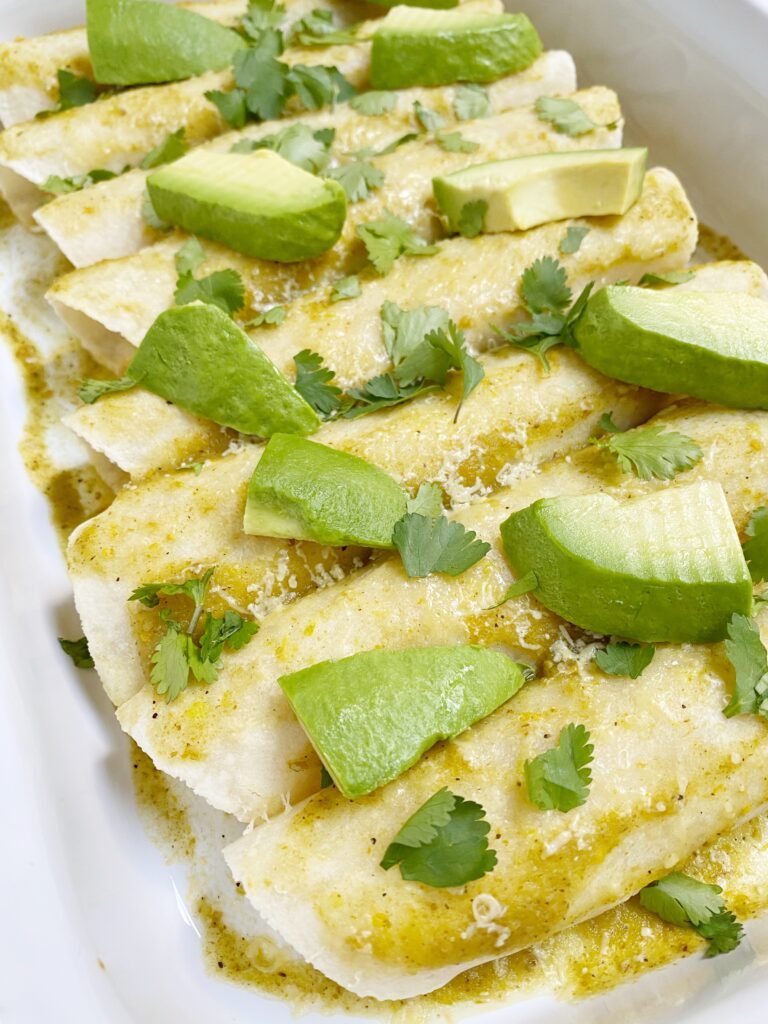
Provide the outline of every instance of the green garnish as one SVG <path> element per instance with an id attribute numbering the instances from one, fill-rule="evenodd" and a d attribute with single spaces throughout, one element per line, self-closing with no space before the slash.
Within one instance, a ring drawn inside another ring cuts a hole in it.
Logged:
<path id="1" fill-rule="evenodd" d="M 454 93 L 453 108 L 457 120 L 470 120 L 488 117 L 492 112 L 490 101 L 486 89 L 478 84 L 457 85 Z"/>
<path id="2" fill-rule="evenodd" d="M 70 640 L 60 637 L 58 639 L 59 644 L 64 652 L 69 656 L 76 667 L 83 669 L 90 669 L 94 668 L 94 662 L 89 650 L 87 637 L 83 636 L 75 640 Z"/>
<path id="3" fill-rule="evenodd" d="M 420 346 L 431 332 L 447 327 L 450 317 L 442 307 L 422 305 L 410 310 L 403 309 L 387 299 L 381 307 L 382 336 L 385 348 L 393 364 L 396 368 Z"/>
<path id="4" fill-rule="evenodd" d="M 354 43 L 357 37 L 357 25 L 346 29 L 339 29 L 333 22 L 333 13 L 329 10 L 316 8 L 293 25 L 290 38 L 292 44 L 298 44 L 304 46 L 319 46 L 342 45 Z"/>
<path id="5" fill-rule="evenodd" d="M 572 225 L 567 228 L 566 233 L 559 245 L 559 251 L 563 254 L 572 254 L 577 252 L 580 248 L 584 238 L 592 230 L 586 226 L 578 226 Z"/>
<path id="6" fill-rule="evenodd" d="M 361 293 L 361 288 L 359 279 L 355 274 L 341 279 L 333 286 L 330 297 L 332 303 L 358 297 Z"/>
<path id="7" fill-rule="evenodd" d="M 129 377 L 108 380 L 88 378 L 81 381 L 78 391 L 79 398 L 86 404 L 92 404 L 105 395 L 128 390 L 135 386 L 136 382 Z"/>
<path id="8" fill-rule="evenodd" d="M 340 183 L 349 201 L 354 202 L 366 199 L 370 194 L 371 190 L 379 187 L 383 184 L 385 177 L 383 172 L 364 159 L 357 158 L 326 171 L 326 177 L 332 178 Z"/>
<path id="9" fill-rule="evenodd" d="M 757 714 L 768 719 L 768 654 L 762 642 L 759 628 L 754 619 L 736 613 L 731 618 L 727 626 L 728 638 L 725 642 L 725 652 L 735 671 L 735 685 L 732 697 L 724 711 L 726 718 L 744 714 Z"/>
<path id="10" fill-rule="evenodd" d="M 251 41 L 257 41 L 264 29 L 278 28 L 284 20 L 286 13 L 286 9 L 284 5 L 276 2 L 276 0 L 249 0 L 248 9 L 241 22 L 241 29 L 244 35 Z"/>
<path id="11" fill-rule="evenodd" d="M 479 143 L 464 138 L 459 131 L 449 133 L 437 133 L 435 136 L 436 143 L 445 151 L 467 153 L 475 152 L 479 147 Z"/>
<path id="12" fill-rule="evenodd" d="M 511 599 L 528 593 L 535 589 L 538 585 L 538 580 L 534 571 L 532 570 L 511 584 L 500 601 L 486 609 L 490 611 L 500 607 Z"/>
<path id="13" fill-rule="evenodd" d="M 175 262 L 178 275 L 174 296 L 176 305 L 181 306 L 197 301 L 215 305 L 231 316 L 245 305 L 245 287 L 241 276 L 232 269 L 216 271 L 205 277 L 196 279 L 194 273 L 205 258 L 204 250 L 196 238 L 190 238 L 176 253 Z"/>
<path id="14" fill-rule="evenodd" d="M 178 159 L 186 153 L 189 148 L 185 138 L 186 129 L 183 125 L 177 130 L 168 134 L 164 140 L 148 152 L 138 165 L 143 169 L 150 169 Z"/>
<path id="15" fill-rule="evenodd" d="M 402 256 L 432 256 L 440 250 L 438 246 L 429 244 L 417 236 L 413 230 L 406 222 L 392 214 L 389 210 L 385 210 L 383 217 L 357 226 L 356 231 L 366 248 L 369 259 L 379 273 L 385 275 L 391 270 L 396 259 Z"/>
<path id="16" fill-rule="evenodd" d="M 488 203 L 484 200 L 480 199 L 463 204 L 462 208 L 456 225 L 459 233 L 464 237 L 472 239 L 481 233 L 484 228 L 485 218 L 488 208 Z"/>
<path id="17" fill-rule="evenodd" d="M 78 75 L 66 69 L 58 69 L 57 78 L 59 97 L 57 104 L 50 110 L 41 111 L 36 115 L 36 119 L 44 119 L 54 114 L 78 107 L 90 104 L 96 100 L 97 96 L 95 83 L 87 77 Z"/>
<path id="18" fill-rule="evenodd" d="M 575 137 L 589 133 L 600 126 L 591 120 L 581 106 L 573 100 L 563 98 L 545 97 L 539 97 L 535 104 L 535 110 L 540 120 L 552 125 L 555 131 Z"/>
<path id="19" fill-rule="evenodd" d="M 598 650 L 595 654 L 594 659 L 599 668 L 606 674 L 634 679 L 638 678 L 653 659 L 655 652 L 654 645 L 637 644 L 622 642 L 608 643 L 604 649 Z"/>
<path id="20" fill-rule="evenodd" d="M 681 272 L 653 273 L 646 273 L 640 278 L 639 285 L 643 287 L 671 286 L 685 283 L 693 279 L 695 275 L 692 271 L 683 271 Z"/>
<path id="21" fill-rule="evenodd" d="M 539 808 L 545 810 L 553 809 L 566 812 L 585 803 L 591 783 L 591 771 L 589 767 L 593 759 L 593 749 L 589 734 L 583 725 L 570 724 L 561 730 L 557 745 L 525 763 L 525 775 L 529 798 Z"/>
<path id="22" fill-rule="evenodd" d="M 705 956 L 710 957 L 731 951 L 738 946 L 743 936 L 743 928 L 732 913 L 726 909 L 721 886 L 701 882 L 682 872 L 674 872 L 643 889 L 639 896 L 641 905 L 667 922 L 680 926 L 690 926 L 709 942 Z"/>
<path id="23" fill-rule="evenodd" d="M 304 399 L 318 414 L 327 419 L 337 414 L 342 405 L 340 388 L 330 383 L 335 377 L 334 372 L 324 366 L 321 356 L 305 348 L 294 356 L 296 372 L 295 388 Z"/>
<path id="24" fill-rule="evenodd" d="M 69 177 L 62 177 L 55 175 L 49 176 L 39 187 L 41 191 L 56 195 L 61 195 L 79 191 L 99 182 L 113 179 L 118 176 L 115 172 L 104 169 L 94 169 L 86 174 Z"/>
<path id="25" fill-rule="evenodd" d="M 437 112 L 426 106 L 417 100 L 414 104 L 414 114 L 419 124 L 424 131 L 430 133 L 434 133 L 440 130 L 446 125 L 447 121 L 445 117 Z"/>
<path id="26" fill-rule="evenodd" d="M 150 679 L 159 695 L 165 695 L 167 703 L 173 702 L 188 686 L 191 674 L 197 682 L 213 683 L 218 676 L 221 656 L 224 650 L 238 650 L 246 644 L 258 630 L 258 624 L 244 619 L 235 611 L 227 611 L 221 619 L 207 611 L 203 620 L 204 604 L 214 571 L 213 567 L 198 578 L 192 578 L 180 583 L 151 583 L 138 587 L 129 597 L 130 602 L 136 600 L 148 608 L 156 608 L 162 595 L 180 595 L 192 600 L 194 607 L 185 629 L 165 611 L 160 614 L 168 629 L 155 648 L 151 658 L 152 668 Z M 199 641 L 194 636 L 202 620 Z"/>
<path id="27" fill-rule="evenodd" d="M 386 870 L 399 863 L 402 879 L 417 881 L 436 888 L 454 887 L 482 877 L 495 867 L 497 859 L 495 851 L 489 848 L 487 836 L 491 826 L 484 820 L 485 812 L 481 805 L 458 796 L 443 788 L 427 800 L 406 822 L 388 846 L 380 865 Z"/>
<path id="28" fill-rule="evenodd" d="M 632 472 L 642 480 L 654 479 L 669 480 L 682 471 L 688 470 L 702 458 L 702 450 L 688 435 L 665 429 L 663 425 L 655 425 L 622 432 L 612 420 L 610 412 L 602 416 L 598 425 L 608 432 L 603 438 L 590 438 L 591 442 L 615 455 L 623 472 L 628 473 Z"/>
<path id="29" fill-rule="evenodd" d="M 366 116 L 378 116 L 388 113 L 395 108 L 398 96 L 397 92 L 372 90 L 353 97 L 349 100 L 350 106 L 357 112 Z"/>
<path id="30" fill-rule="evenodd" d="M 768 579 L 768 507 L 762 506 L 755 509 L 751 514 L 745 530 L 747 538 L 743 545 L 744 555 L 747 561 L 752 579 L 756 583 Z"/>
<path id="31" fill-rule="evenodd" d="M 327 165 L 330 158 L 330 151 L 335 135 L 335 129 L 313 130 L 304 124 L 298 123 L 289 126 L 276 133 L 257 139 L 243 139 L 231 147 L 230 152 L 247 153 L 262 149 L 269 149 L 310 173 L 320 173 Z"/>
<path id="32" fill-rule="evenodd" d="M 490 549 L 490 544 L 477 538 L 476 533 L 442 515 L 434 517 L 411 513 L 407 513 L 396 525 L 393 532 L 393 542 L 400 555 L 407 575 L 412 578 L 421 578 L 436 572 L 456 577 L 482 559 Z"/>
<path id="33" fill-rule="evenodd" d="M 407 385 L 401 385 L 389 374 L 383 374 L 369 380 L 362 388 L 350 388 L 347 394 L 352 401 L 351 405 L 344 404 L 341 414 L 344 418 L 352 419 L 401 404 L 421 395 L 437 390 L 439 386 L 429 383 L 417 382 Z"/>
<path id="34" fill-rule="evenodd" d="M 434 518 L 442 514 L 443 506 L 443 495 L 439 486 L 430 482 L 421 482 L 415 496 L 407 498 L 407 513 Z"/>
<path id="35" fill-rule="evenodd" d="M 243 329 L 248 329 L 263 326 L 278 326 L 284 322 L 287 312 L 286 308 L 280 305 L 276 305 L 262 311 L 243 325 Z"/>

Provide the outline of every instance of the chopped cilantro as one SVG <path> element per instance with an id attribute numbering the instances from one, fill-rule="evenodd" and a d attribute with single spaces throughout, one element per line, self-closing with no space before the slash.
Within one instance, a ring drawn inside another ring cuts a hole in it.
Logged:
<path id="1" fill-rule="evenodd" d="M 231 148 L 230 152 L 246 153 L 265 148 L 271 149 L 287 160 L 312 173 L 318 173 L 326 167 L 330 158 L 330 148 L 336 135 L 334 129 L 313 130 L 304 124 L 298 123 L 289 126 L 276 133 L 257 139 L 242 139 Z"/>
<path id="2" fill-rule="evenodd" d="M 91 79 L 76 74 L 65 69 L 58 69 L 57 74 L 59 97 L 58 103 L 53 110 L 44 112 L 45 114 L 55 113 L 90 104 L 96 100 L 96 85 Z"/>
<path id="3" fill-rule="evenodd" d="M 286 308 L 280 305 L 276 305 L 262 311 L 243 325 L 244 329 L 248 329 L 263 326 L 278 326 L 284 322 L 287 312 Z"/>
<path id="4" fill-rule="evenodd" d="M 387 274 L 392 268 L 396 259 L 402 256 L 431 256 L 440 250 L 438 246 L 429 244 L 417 236 L 409 225 L 386 209 L 383 217 L 357 226 L 356 231 L 366 247 L 368 257 L 378 272 L 383 275 Z"/>
<path id="5" fill-rule="evenodd" d="M 348 392 L 350 403 L 345 403 L 340 414 L 345 418 L 352 419 L 398 405 L 410 400 L 417 396 L 437 390 L 437 385 L 418 381 L 408 385 L 401 385 L 389 374 L 383 374 L 369 380 L 362 388 L 351 388 Z"/>
<path id="6" fill-rule="evenodd" d="M 308 404 L 322 417 L 328 418 L 338 413 L 341 407 L 341 389 L 330 383 L 335 377 L 334 372 L 323 365 L 322 357 L 306 348 L 294 356 L 296 372 L 295 388 Z"/>
<path id="7" fill-rule="evenodd" d="M 396 105 L 398 96 L 397 92 L 371 90 L 352 97 L 349 102 L 351 107 L 357 112 L 366 116 L 377 116 L 385 114 L 393 110 Z"/>
<path id="8" fill-rule="evenodd" d="M 358 297 L 361 293 L 359 278 L 355 274 L 341 279 L 333 286 L 330 297 L 330 302 L 337 302 Z"/>
<path id="9" fill-rule="evenodd" d="M 241 29 L 244 35 L 251 41 L 257 41 L 261 33 L 266 29 L 273 29 L 279 27 L 283 21 L 286 14 L 285 6 L 273 0 L 249 0 L 248 9 L 241 22 Z"/>
<path id="10" fill-rule="evenodd" d="M 455 412 L 454 423 L 457 422 L 460 411 L 464 402 L 485 376 L 483 366 L 467 351 L 465 335 L 451 320 L 446 330 L 440 329 L 428 335 L 426 341 L 434 348 L 442 352 L 447 356 L 450 366 L 462 373 L 462 392 Z"/>
<path id="11" fill-rule="evenodd" d="M 422 305 L 410 310 L 405 310 L 387 299 L 381 307 L 381 319 L 384 345 L 391 360 L 396 368 L 424 341 L 427 335 L 433 331 L 447 327 L 449 320 L 449 315 L 442 307 Z"/>
<path id="12" fill-rule="evenodd" d="M 486 610 L 493 610 L 500 607 L 511 599 L 528 593 L 535 589 L 538 585 L 538 579 L 534 571 L 532 570 L 511 584 L 500 601 L 496 604 L 491 606 Z"/>
<path id="13" fill-rule="evenodd" d="M 163 164 L 175 161 L 185 154 L 189 148 L 185 138 L 186 129 L 183 125 L 177 130 L 168 134 L 164 140 L 148 152 L 139 165 L 143 169 L 150 169 Z"/>
<path id="14" fill-rule="evenodd" d="M 694 275 L 693 271 L 684 271 L 680 272 L 654 273 L 646 273 L 640 278 L 639 285 L 642 287 L 663 287 L 677 285 L 684 283 L 693 279 Z"/>
<path id="15" fill-rule="evenodd" d="M 248 114 L 248 109 L 246 105 L 246 95 L 244 90 L 237 88 L 229 91 L 215 90 L 208 90 L 204 95 L 218 110 L 223 120 L 233 129 L 240 129 L 244 127 Z"/>
<path id="16" fill-rule="evenodd" d="M 584 239 L 591 229 L 586 226 L 569 225 L 565 235 L 559 245 L 559 251 L 563 254 L 572 254 L 578 252 Z"/>
<path id="17" fill-rule="evenodd" d="M 653 645 L 635 644 L 624 642 L 615 642 L 596 652 L 594 659 L 599 668 L 606 674 L 634 679 L 638 678 L 653 659 L 655 652 Z"/>
<path id="18" fill-rule="evenodd" d="M 366 160 L 358 158 L 333 168 L 326 172 L 326 176 L 338 181 L 342 186 L 349 202 L 361 201 L 368 198 L 372 189 L 380 187 L 384 181 L 384 173 Z"/>
<path id="19" fill-rule="evenodd" d="M 344 45 L 354 43 L 357 36 L 357 25 L 346 29 L 339 29 L 334 25 L 332 11 L 325 9 L 316 8 L 294 24 L 291 31 L 291 43 L 306 46 L 317 46 Z"/>
<path id="20" fill-rule="evenodd" d="M 396 151 L 400 146 L 416 139 L 419 137 L 418 133 L 410 132 L 399 137 L 382 149 L 377 152 L 376 155 L 388 155 Z"/>
<path id="21" fill-rule="evenodd" d="M 64 652 L 69 656 L 77 668 L 86 669 L 90 669 L 94 668 L 94 662 L 89 650 L 87 637 L 83 636 L 75 640 L 70 640 L 60 637 L 58 639 L 59 644 Z"/>
<path id="22" fill-rule="evenodd" d="M 552 125 L 555 131 L 575 137 L 589 133 L 599 126 L 590 119 L 582 107 L 574 101 L 566 98 L 540 97 L 535 102 L 535 109 L 539 119 Z"/>
<path id="23" fill-rule="evenodd" d="M 430 482 L 421 482 L 415 496 L 407 498 L 407 513 L 435 518 L 443 513 L 443 495 L 439 486 Z"/>
<path id="24" fill-rule="evenodd" d="M 395 524 L 392 540 L 400 554 L 407 575 L 412 578 L 424 577 L 432 573 L 444 573 L 451 576 L 459 575 L 483 558 L 490 549 L 490 544 L 478 539 L 474 531 L 468 530 L 458 522 L 449 520 L 443 515 L 434 517 L 411 513 L 407 514 Z"/>
<path id="25" fill-rule="evenodd" d="M 178 275 L 182 275 L 195 272 L 206 257 L 202 246 L 196 237 L 192 236 L 178 249 L 175 255 L 175 268 Z"/>
<path id="26" fill-rule="evenodd" d="M 521 279 L 520 292 L 527 309 L 532 313 L 553 312 L 562 312 L 571 301 L 572 294 L 567 282 L 566 269 L 553 257 L 547 256 L 537 260 L 524 270 Z"/>
<path id="27" fill-rule="evenodd" d="M 725 643 L 725 653 L 735 671 L 735 685 L 732 697 L 724 711 L 726 718 L 744 714 L 757 714 L 768 719 L 768 655 L 761 639 L 759 627 L 754 619 L 735 613 L 731 618 L 727 626 L 728 638 Z"/>
<path id="28" fill-rule="evenodd" d="M 81 381 L 78 391 L 79 398 L 86 404 L 92 404 L 105 395 L 128 390 L 134 387 L 136 383 L 133 379 L 126 377 L 110 380 L 87 378 Z"/>
<path id="29" fill-rule="evenodd" d="M 351 99 L 356 93 L 355 89 L 336 67 L 296 65 L 291 67 L 287 74 L 287 79 L 291 93 L 296 95 L 300 103 L 309 110 L 318 110 L 324 106 Z"/>
<path id="30" fill-rule="evenodd" d="M 615 455 L 623 472 L 632 472 L 642 480 L 654 479 L 669 480 L 682 471 L 689 469 L 702 458 L 702 452 L 698 445 L 688 436 L 678 432 L 669 430 L 658 424 L 625 432 L 618 431 L 611 420 L 611 432 L 602 438 L 590 438 L 591 442 Z"/>
<path id="31" fill-rule="evenodd" d="M 488 205 L 485 200 L 480 199 L 466 203 L 462 206 L 456 226 L 461 236 L 472 239 L 483 232 Z"/>
<path id="32" fill-rule="evenodd" d="M 464 138 L 459 131 L 449 133 L 437 133 L 435 136 L 436 143 L 444 150 L 449 152 L 473 153 L 479 148 L 479 143 Z"/>
<path id="33" fill-rule="evenodd" d="M 554 809 L 566 812 L 585 803 L 591 783 L 591 771 L 589 767 L 593 759 L 593 747 L 589 741 L 589 734 L 583 725 L 571 723 L 561 730 L 557 745 L 525 763 L 525 775 L 529 798 L 539 808 L 545 810 Z"/>
<path id="34" fill-rule="evenodd" d="M 768 507 L 762 506 L 755 509 L 752 513 L 746 527 L 745 532 L 748 539 L 743 544 L 744 555 L 748 564 L 753 581 L 758 582 L 768 579 Z"/>
<path id="35" fill-rule="evenodd" d="M 492 112 L 487 90 L 478 84 L 466 84 L 457 86 L 454 93 L 453 107 L 455 115 L 458 120 L 470 120 L 488 117 Z"/>
<path id="36" fill-rule="evenodd" d="M 665 921 L 680 926 L 690 926 L 710 943 L 705 956 L 710 957 L 733 950 L 738 946 L 743 936 L 743 929 L 733 914 L 727 911 L 720 886 L 699 881 L 682 872 L 675 872 L 645 887 L 640 893 L 640 903 L 648 910 L 656 914 Z"/>
<path id="37" fill-rule="evenodd" d="M 447 122 L 445 117 L 437 112 L 432 110 L 417 100 L 414 104 L 414 114 L 419 124 L 424 131 L 431 133 L 435 133 L 444 127 Z"/>
<path id="38" fill-rule="evenodd" d="M 482 877 L 494 869 L 497 860 L 495 850 L 489 849 L 487 836 L 491 826 L 484 820 L 485 812 L 481 805 L 458 796 L 443 788 L 427 800 L 406 822 L 388 846 L 380 865 L 386 870 L 399 863 L 402 879 L 417 881 L 436 888 L 456 887 Z"/>
<path id="39" fill-rule="evenodd" d="M 232 269 L 216 271 L 205 277 L 196 280 L 190 272 L 179 275 L 174 296 L 176 305 L 180 306 L 197 301 L 215 305 L 231 316 L 245 305 L 245 288 L 241 276 Z"/>
<path id="40" fill-rule="evenodd" d="M 238 650 L 245 646 L 258 630 L 258 624 L 252 621 L 244 619 L 235 611 L 227 610 L 222 618 L 217 618 L 208 613 L 206 617 L 202 634 L 200 640 L 200 655 L 203 661 L 217 662 L 224 649 Z"/>
<path id="41" fill-rule="evenodd" d="M 118 176 L 116 172 L 101 168 L 97 168 L 83 175 L 78 175 L 66 178 L 55 175 L 49 176 L 39 187 L 41 191 L 56 195 L 66 194 L 81 190 L 100 182 L 110 180 Z"/>

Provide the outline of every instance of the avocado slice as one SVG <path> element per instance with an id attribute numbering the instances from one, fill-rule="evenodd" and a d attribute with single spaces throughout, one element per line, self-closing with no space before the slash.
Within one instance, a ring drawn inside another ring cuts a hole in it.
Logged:
<path id="1" fill-rule="evenodd" d="M 142 387 L 195 414 L 247 434 L 268 437 L 278 431 L 304 434 L 313 432 L 321 424 L 318 416 L 255 343 L 219 308 L 210 304 L 194 303 L 170 309 L 160 314 L 148 331 L 126 371 L 126 375 Z"/>
<path id="2" fill-rule="evenodd" d="M 190 232 L 219 242 L 247 256 L 280 262 L 295 262 L 318 256 L 332 247 L 339 237 L 346 217 L 346 195 L 340 182 L 315 176 L 266 148 L 247 154 L 212 152 L 199 149 L 149 175 L 147 185 L 154 210 L 162 221 L 179 226 Z"/>
<path id="3" fill-rule="evenodd" d="M 209 70 L 220 70 L 232 63 L 234 53 L 247 45 L 238 33 L 194 12 L 175 5 L 146 0 L 87 0 L 87 34 L 90 57 L 96 81 L 109 84 L 130 85 L 173 81 L 199 75 Z"/>
<path id="4" fill-rule="evenodd" d="M 406 514 L 406 494 L 387 473 L 363 459 L 320 444 L 284 434 L 276 434 L 267 445 L 250 481 L 244 519 L 245 533 L 274 537 L 302 539 L 334 546 L 357 544 L 378 548 L 391 548 L 394 525 Z"/>
<path id="5" fill-rule="evenodd" d="M 500 527 L 507 557 L 519 578 L 532 571 L 537 581 L 533 594 L 548 608 L 572 623 L 596 633 L 648 642 L 712 642 L 725 639 L 728 620 L 734 612 L 750 615 L 752 596 L 750 575 L 722 488 L 716 483 L 705 481 L 683 486 L 672 486 L 644 496 L 622 501 L 602 493 L 541 499 L 510 516 Z"/>
<path id="6" fill-rule="evenodd" d="M 768 409 L 768 302 L 745 294 L 675 290 L 654 290 L 624 286 L 608 286 L 592 295 L 574 331 L 576 346 L 587 363 L 611 377 L 661 392 L 682 393 L 732 407 Z"/>
<path id="7" fill-rule="evenodd" d="M 418 85 L 433 86 L 462 81 L 487 82 L 527 68 L 541 53 L 542 43 L 534 27 L 525 14 L 490 14 L 460 7 L 451 11 L 418 9 L 399 5 L 388 12 L 373 36 L 370 77 L 373 89 L 394 89 Z"/>
<path id="8" fill-rule="evenodd" d="M 487 233 L 523 230 L 548 222 L 574 217 L 625 213 L 641 195 L 647 157 L 646 148 L 617 149 L 539 154 L 473 165 L 433 180 L 433 191 L 438 206 L 445 216 L 450 231 L 458 231 L 463 209 L 468 203 L 485 202 L 483 229 Z"/>
<path id="9" fill-rule="evenodd" d="M 342 794 L 351 799 L 363 796 L 401 775 L 438 741 L 453 738 L 509 700 L 522 686 L 526 678 L 521 666 L 502 653 L 474 645 L 413 648 L 395 651 L 376 650 L 363 652 L 337 661 L 325 661 L 278 679 L 281 686 L 317 752 Z"/>

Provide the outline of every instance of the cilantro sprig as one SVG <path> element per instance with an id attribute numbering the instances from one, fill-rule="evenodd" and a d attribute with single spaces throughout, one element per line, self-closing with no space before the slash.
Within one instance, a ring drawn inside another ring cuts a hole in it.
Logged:
<path id="1" fill-rule="evenodd" d="M 106 395 L 129 390 L 136 386 L 136 382 L 132 378 L 124 377 L 109 380 L 90 378 L 82 379 L 78 389 L 78 397 L 86 404 L 93 404 L 99 399 Z"/>
<path id="2" fill-rule="evenodd" d="M 576 101 L 565 98 L 545 97 L 541 96 L 536 100 L 535 109 L 539 119 L 551 125 L 556 132 L 566 134 L 572 137 L 577 137 L 591 132 L 600 126 L 591 119 Z"/>
<path id="3" fill-rule="evenodd" d="M 492 545 L 479 539 L 474 531 L 468 530 L 459 522 L 448 520 L 444 515 L 432 516 L 409 512 L 395 524 L 393 534 L 393 542 L 401 557 L 406 574 L 412 578 L 421 578 L 436 572 L 452 576 L 460 575 L 483 558 Z"/>
<path id="4" fill-rule="evenodd" d="M 195 278 L 194 274 L 206 257 L 204 251 L 198 240 L 194 236 L 184 243 L 176 253 L 175 264 L 178 276 L 174 294 L 175 304 L 179 306 L 198 301 L 217 306 L 231 316 L 245 305 L 245 288 L 243 280 L 239 273 L 229 268 L 217 271 L 201 278 Z"/>
<path id="5" fill-rule="evenodd" d="M 655 647 L 651 645 L 622 642 L 609 643 L 605 648 L 596 651 L 594 659 L 599 668 L 607 675 L 637 679 L 651 662 L 655 654 Z"/>
<path id="6" fill-rule="evenodd" d="M 159 695 L 165 696 L 167 704 L 173 702 L 189 685 L 191 677 L 197 682 L 212 683 L 218 678 L 222 653 L 226 650 L 237 650 L 245 646 L 258 630 L 258 624 L 243 618 L 236 612 L 227 610 L 222 618 L 205 611 L 204 605 L 215 569 L 211 567 L 200 577 L 194 577 L 179 583 L 166 582 L 145 584 L 135 589 L 129 597 L 129 601 L 138 601 L 148 608 L 157 608 L 161 596 L 183 596 L 193 602 L 193 609 L 185 627 L 165 610 L 159 615 L 168 628 L 152 652 L 150 680 Z"/>
<path id="7" fill-rule="evenodd" d="M 338 181 L 342 186 L 349 202 L 355 202 L 367 199 L 372 190 L 380 187 L 385 179 L 384 173 L 367 160 L 358 155 L 328 170 L 326 176 Z"/>
<path id="8" fill-rule="evenodd" d="M 96 83 L 85 76 L 79 75 L 66 69 L 59 69 L 57 73 L 58 95 L 58 101 L 52 109 L 41 111 L 36 115 L 36 119 L 45 119 L 55 114 L 92 103 L 97 99 Z"/>
<path id="9" fill-rule="evenodd" d="M 583 725 L 571 723 L 561 730 L 557 745 L 525 763 L 525 776 L 529 798 L 539 809 L 554 809 L 564 812 L 570 811 L 586 802 L 591 784 L 591 765 L 594 749 L 588 732 Z"/>
<path id="10" fill-rule="evenodd" d="M 321 356 L 305 348 L 294 356 L 296 371 L 295 388 L 310 406 L 321 416 L 329 418 L 338 413 L 342 405 L 340 388 L 330 382 L 336 377 L 333 371 L 324 366 Z"/>
<path id="11" fill-rule="evenodd" d="M 473 83 L 458 85 L 455 89 L 453 103 L 454 114 L 458 120 L 473 120 L 488 117 L 492 112 L 491 104 L 487 90 L 483 86 Z"/>
<path id="12" fill-rule="evenodd" d="M 723 890 L 719 885 L 704 883 L 682 872 L 674 872 L 642 889 L 639 897 L 641 905 L 671 924 L 691 927 L 709 942 L 705 956 L 711 957 L 731 951 L 738 946 L 743 936 L 743 928 L 732 913 L 728 911 L 722 896 Z"/>
<path id="13" fill-rule="evenodd" d="M 768 653 L 761 639 L 759 627 L 754 619 L 735 613 L 731 618 L 727 627 L 728 638 L 725 642 L 725 653 L 735 672 L 735 683 L 733 695 L 724 710 L 725 717 L 731 717 L 743 714 L 756 714 L 768 719 Z"/>
<path id="14" fill-rule="evenodd" d="M 75 667 L 83 669 L 91 669 L 95 667 L 94 662 L 89 649 L 87 638 L 83 636 L 75 640 L 69 640 L 65 638 L 59 637 L 58 642 L 61 648 L 71 659 Z"/>
<path id="15" fill-rule="evenodd" d="M 696 464 L 703 456 L 702 450 L 690 437 L 677 431 L 667 430 L 661 423 L 624 432 L 616 425 L 610 412 L 601 417 L 597 424 L 607 433 L 599 438 L 591 437 L 589 441 L 615 456 L 623 473 L 633 473 L 642 480 L 669 480 Z"/>
<path id="16" fill-rule="evenodd" d="M 68 177 L 63 177 L 56 175 L 49 175 L 39 187 L 41 191 L 55 195 L 63 195 L 82 190 L 100 182 L 110 180 L 118 176 L 116 172 L 101 168 L 97 168 L 85 174 Z"/>
<path id="17" fill-rule="evenodd" d="M 316 8 L 293 25 L 290 38 L 293 45 L 298 44 L 302 46 L 317 47 L 336 45 L 346 45 L 356 42 L 358 27 L 354 25 L 344 29 L 340 29 L 334 24 L 332 11 L 324 9 Z"/>
<path id="18" fill-rule="evenodd" d="M 520 286 L 520 296 L 523 307 L 530 315 L 530 321 L 513 324 L 506 332 L 496 331 L 504 341 L 529 352 L 538 358 L 546 373 L 550 370 L 547 352 L 559 343 L 572 344 L 572 331 L 584 311 L 593 287 L 592 281 L 586 286 L 571 306 L 572 293 L 567 281 L 566 270 L 555 257 L 546 256 L 538 259 L 523 271 Z"/>
<path id="19" fill-rule="evenodd" d="M 270 149 L 287 160 L 311 173 L 320 173 L 329 164 L 331 147 L 335 138 L 335 129 L 327 128 L 315 130 L 300 122 L 288 126 L 275 133 L 256 139 L 242 139 L 233 145 L 230 152 L 248 153 L 261 149 Z"/>
<path id="20" fill-rule="evenodd" d="M 431 245 L 416 235 L 410 225 L 386 209 L 381 218 L 357 225 L 356 231 L 366 248 L 368 258 L 380 275 L 385 275 L 390 272 L 396 260 L 402 256 L 431 256 L 439 251 L 439 246 Z"/>
<path id="21" fill-rule="evenodd" d="M 165 139 L 147 153 L 138 165 L 143 169 L 150 169 L 177 160 L 187 152 L 189 148 L 185 135 L 187 129 L 183 126 L 177 130 L 168 134 Z"/>
<path id="22" fill-rule="evenodd" d="M 487 837 L 491 826 L 484 820 L 486 812 L 480 804 L 457 795 L 444 788 L 430 797 L 405 823 L 388 846 L 380 864 L 385 871 L 399 864 L 402 878 L 437 888 L 460 886 L 484 876 L 493 870 L 497 861 L 496 851 L 489 848 Z"/>

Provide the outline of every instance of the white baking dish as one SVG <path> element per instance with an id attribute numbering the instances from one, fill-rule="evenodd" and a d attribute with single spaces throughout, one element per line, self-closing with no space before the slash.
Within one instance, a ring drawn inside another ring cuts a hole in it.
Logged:
<path id="1" fill-rule="evenodd" d="M 286 1024 L 293 1017 L 289 1007 L 208 977 L 203 968 L 198 939 L 180 897 L 185 882 L 146 838 L 134 809 L 127 748 L 96 680 L 78 678 L 56 646 L 56 634 L 78 635 L 69 588 L 45 503 L 27 479 L 15 448 L 25 414 L 21 386 L 5 348 L 0 349 L 0 766 L 5 792 L 0 862 L 0 1019 L 6 1024 L 246 1024 Z M 583 82 L 601 82 L 618 89 L 629 123 L 629 138 L 650 144 L 654 163 L 667 164 L 680 174 L 703 221 L 731 236 L 748 254 L 768 265 L 768 239 L 764 228 L 768 206 L 768 3 L 740 0 L 538 0 L 524 5 L 549 45 L 572 50 Z M 494 1011 L 482 1018 L 490 1024 L 592 1024 L 612 1020 L 684 1024 L 720 1024 L 725 1015 L 749 1024 L 764 1020 L 768 991 L 768 922 L 749 925 L 749 940 L 736 953 L 710 962 L 695 957 L 612 993 L 571 1007 L 543 998 Z M 76 23 L 82 18 L 82 1 L 0 0 L 0 39 Z M 328 1022 L 331 1018 L 312 1015 L 305 1020 Z"/>

